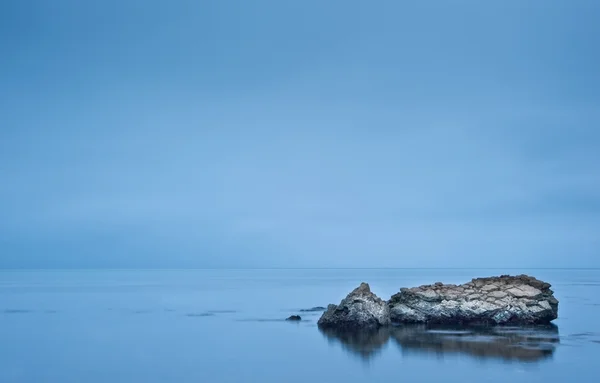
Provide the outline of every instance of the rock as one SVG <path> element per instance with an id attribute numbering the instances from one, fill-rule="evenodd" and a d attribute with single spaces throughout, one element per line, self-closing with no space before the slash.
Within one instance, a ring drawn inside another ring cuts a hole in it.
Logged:
<path id="1" fill-rule="evenodd" d="M 466 299 L 469 300 L 477 300 L 481 298 L 481 296 L 482 295 L 478 294 L 472 293 L 474 294 L 468 295 Z"/>
<path id="2" fill-rule="evenodd" d="M 388 304 L 370 291 L 370 286 L 366 283 L 361 283 L 361 285 L 353 291 L 337 305 L 330 304 L 317 323 L 321 329 L 337 329 L 342 330 L 365 329 L 376 329 L 390 324 L 390 314 Z"/>
<path id="3" fill-rule="evenodd" d="M 488 294 L 489 297 L 496 299 L 500 299 L 505 297 L 509 294 L 504 291 L 502 291 L 496 290 L 498 291 L 493 291 L 489 293 Z"/>
<path id="4" fill-rule="evenodd" d="M 424 300 L 432 302 L 435 302 L 441 300 L 439 295 L 434 291 L 430 289 L 427 290 L 418 292 L 417 294 Z"/>
<path id="5" fill-rule="evenodd" d="M 526 285 L 522 285 L 524 286 L 515 287 L 508 290 L 507 291 L 513 295 L 518 298 L 535 298 L 541 295 L 543 293 L 542 292 L 534 287 Z"/>
<path id="6" fill-rule="evenodd" d="M 288 321 L 301 321 L 301 317 L 298 315 L 293 315 L 289 317 L 285 320 Z"/>
<path id="7" fill-rule="evenodd" d="M 488 285 L 484 285 L 481 289 L 481 290 L 486 292 L 496 290 L 498 289 L 498 286 L 495 284 L 490 284 Z"/>
<path id="8" fill-rule="evenodd" d="M 542 301 L 538 303 L 538 304 L 541 308 L 547 310 L 551 310 L 551 307 L 548 301 Z"/>
<path id="9" fill-rule="evenodd" d="M 535 324 L 547 324 L 558 317 L 558 301 L 553 295 L 550 284 L 525 275 L 521 275 L 514 277 L 504 275 L 500 277 L 479 278 L 461 286 L 437 284 L 412 288 L 408 289 L 404 288 L 389 301 L 391 323 L 399 323 L 460 324 L 512 325 Z"/>

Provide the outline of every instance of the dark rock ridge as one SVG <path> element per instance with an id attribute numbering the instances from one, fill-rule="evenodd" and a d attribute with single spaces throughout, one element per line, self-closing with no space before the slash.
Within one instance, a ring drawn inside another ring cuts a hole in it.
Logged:
<path id="1" fill-rule="evenodd" d="M 361 283 L 361 285 L 353 291 L 337 305 L 330 304 L 317 323 L 320 328 L 335 328 L 348 330 L 359 329 L 375 329 L 390 324 L 390 313 L 388 304 L 370 291 L 369 285 L 365 283 Z"/>
<path id="2" fill-rule="evenodd" d="M 446 285 L 439 282 L 433 285 L 427 285 L 409 289 L 404 288 L 389 301 L 390 311 L 390 318 L 393 323 L 475 324 L 496 325 L 516 324 L 547 324 L 558 317 L 558 301 L 553 295 L 550 284 L 540 281 L 535 278 L 524 275 L 513 277 L 505 276 L 474 279 L 470 282 L 462 285 Z"/>
<path id="3" fill-rule="evenodd" d="M 345 330 L 363 328 L 373 329 L 393 323 L 398 324 L 486 325 L 520 325 L 547 324 L 558 317 L 558 301 L 553 295 L 550 284 L 525 275 L 515 277 L 504 275 L 499 277 L 479 278 L 460 286 L 439 283 L 412 288 L 402 288 L 399 293 L 392 296 L 389 302 L 385 302 L 371 292 L 368 284 L 363 283 L 346 297 L 339 305 L 330 305 L 318 322 L 319 327 Z"/>

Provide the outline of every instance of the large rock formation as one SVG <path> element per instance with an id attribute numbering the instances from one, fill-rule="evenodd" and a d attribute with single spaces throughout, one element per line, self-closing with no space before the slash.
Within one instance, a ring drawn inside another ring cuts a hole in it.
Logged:
<path id="1" fill-rule="evenodd" d="M 322 329 L 333 328 L 343 330 L 366 329 L 374 329 L 390 324 L 390 313 L 388 304 L 370 291 L 369 285 L 365 283 L 361 283 L 361 285 L 353 291 L 337 305 L 330 304 L 317 323 Z"/>
<path id="2" fill-rule="evenodd" d="M 554 297 L 549 284 L 525 275 L 514 277 L 506 276 L 474 279 L 470 282 L 459 286 L 439 283 L 412 288 L 404 288 L 389 301 L 391 321 L 395 323 L 471 324 L 501 325 L 510 324 L 547 324 L 558 317 L 558 302 Z"/>
<path id="3" fill-rule="evenodd" d="M 547 324 L 558 317 L 558 301 L 553 295 L 550 284 L 525 275 L 513 277 L 505 275 L 498 277 L 480 278 L 459 286 L 440 283 L 412 288 L 402 288 L 399 293 L 392 296 L 390 302 L 385 302 L 371 292 L 368 284 L 363 283 L 346 297 L 339 305 L 330 305 L 318 322 L 319 327 L 349 330 L 362 328 L 373 329 L 393 323 L 398 324 L 406 324 L 410 323 L 456 325 L 518 325 Z"/>

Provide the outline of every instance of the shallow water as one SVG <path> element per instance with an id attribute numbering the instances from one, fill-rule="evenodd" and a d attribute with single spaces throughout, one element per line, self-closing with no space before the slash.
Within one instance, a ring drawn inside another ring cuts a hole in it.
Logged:
<path id="1" fill-rule="evenodd" d="M 145 382 L 382 382 L 386 381 L 505 382 L 596 382 L 600 372 L 600 270 L 528 270 L 416 269 L 312 270 L 118 270 L 96 271 L 0 271 L 0 382 Z M 321 332 L 316 326 L 320 311 L 300 311 L 337 302 L 362 281 L 367 281 L 379 296 L 387 298 L 402 287 L 434 282 L 463 283 L 475 277 L 527 273 L 551 283 L 560 302 L 559 317 L 554 326 L 527 328 L 478 329 L 405 327 L 380 330 L 374 333 L 352 334 Z M 285 318 L 293 314 L 302 315 L 302 322 L 285 322 Z"/>

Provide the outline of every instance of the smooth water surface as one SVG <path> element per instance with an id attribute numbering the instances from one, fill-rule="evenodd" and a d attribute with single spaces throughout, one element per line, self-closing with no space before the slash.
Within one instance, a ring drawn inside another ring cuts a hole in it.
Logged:
<path id="1" fill-rule="evenodd" d="M 471 382 L 597 382 L 600 370 L 600 270 L 517 270 L 433 269 L 297 270 L 117 270 L 95 271 L 0 271 L 0 382 L 114 383 L 121 382 L 338 382 Z M 528 273 L 551 283 L 560 302 L 559 317 L 554 326 L 540 328 L 462 329 L 458 328 L 430 329 L 419 327 L 402 327 L 361 334 L 322 333 L 315 325 L 321 312 L 304 310 L 337 302 L 362 281 L 369 282 L 373 291 L 385 300 L 402 287 L 435 282 L 464 283 L 473 277 Z M 303 320 L 294 324 L 283 320 L 293 314 L 300 314 Z"/>

